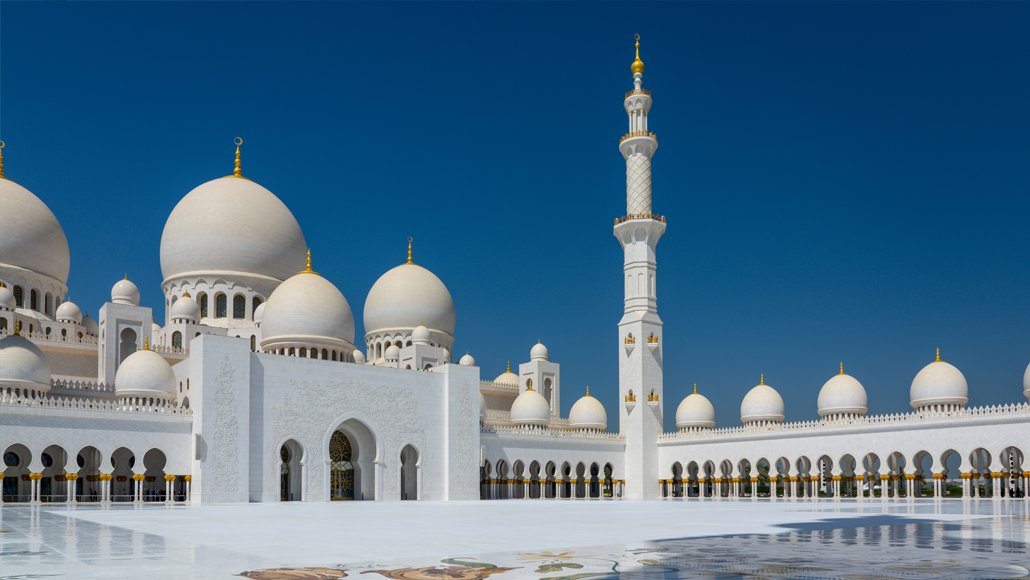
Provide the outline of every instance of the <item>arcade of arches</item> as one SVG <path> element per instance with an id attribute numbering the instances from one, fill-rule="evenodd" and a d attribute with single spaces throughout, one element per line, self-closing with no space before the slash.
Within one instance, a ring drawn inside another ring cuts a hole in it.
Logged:
<path id="1" fill-rule="evenodd" d="M 168 503 L 189 501 L 191 489 L 191 476 L 166 473 L 165 467 L 167 462 L 165 452 L 156 448 L 145 451 L 141 462 L 130 449 L 123 447 L 117 449 L 107 457 L 95 447 L 87 446 L 71 454 L 60 445 L 51 445 L 37 452 L 20 443 L 8 445 L 3 454 L 3 471 L 0 475 L 3 502 L 53 503 L 104 502 L 161 502 Z"/>
<path id="2" fill-rule="evenodd" d="M 542 466 L 537 460 L 527 464 L 519 459 L 510 464 L 502 458 L 493 465 L 487 460 L 480 470 L 480 499 L 612 499 L 622 497 L 625 481 L 613 477 L 614 470 L 609 462 L 600 467 L 595 461 L 588 466 L 582 462 L 576 463 L 563 462 L 560 467 L 550 460 Z"/>

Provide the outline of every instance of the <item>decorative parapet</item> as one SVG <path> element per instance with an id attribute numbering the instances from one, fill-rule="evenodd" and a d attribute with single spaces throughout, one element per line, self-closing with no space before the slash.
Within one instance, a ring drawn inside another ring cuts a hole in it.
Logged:
<path id="1" fill-rule="evenodd" d="M 651 91 L 644 89 L 635 89 L 626 93 L 625 98 L 629 98 L 634 95 L 642 95 L 651 96 Z"/>
<path id="2" fill-rule="evenodd" d="M 682 432 L 664 433 L 659 435 L 659 440 L 689 440 L 703 438 L 714 438 L 726 436 L 759 433 L 813 431 L 835 428 L 874 425 L 890 425 L 913 424 L 935 420 L 988 417 L 1000 417 L 1008 415 L 1030 414 L 1030 403 L 1021 403 L 960 409 L 946 412 L 933 412 L 927 411 L 860 417 L 832 420 L 807 421 L 791 423 L 768 423 L 726 428 L 693 430 Z"/>
<path id="3" fill-rule="evenodd" d="M 615 219 L 615 225 L 631 220 L 656 220 L 665 223 L 666 219 L 665 216 L 651 213 L 646 213 L 642 214 L 629 214 Z"/>
<path id="4" fill-rule="evenodd" d="M 626 140 L 631 138 L 642 137 L 648 137 L 656 140 L 657 138 L 655 133 L 646 131 L 633 131 L 626 134 L 620 138 L 620 143 Z"/>
<path id="5" fill-rule="evenodd" d="M 114 393 L 115 389 L 114 384 L 97 383 L 82 381 L 74 381 L 68 380 L 52 379 L 50 382 L 52 389 L 59 389 L 71 391 L 81 391 L 80 395 L 87 396 L 93 394 L 109 394 Z"/>
<path id="6" fill-rule="evenodd" d="M 151 350 L 160 354 L 167 354 L 187 356 L 189 355 L 189 349 L 185 347 L 179 347 L 160 345 L 149 345 Z"/>
<path id="7" fill-rule="evenodd" d="M 60 397 L 44 397 L 34 398 L 21 395 L 9 394 L 7 389 L 0 393 L 0 406 L 9 406 L 44 409 L 143 414 L 173 416 L 192 416 L 192 409 L 163 404 L 126 404 L 120 401 L 112 400 L 84 399 Z"/>
<path id="8" fill-rule="evenodd" d="M 63 336 L 59 333 L 52 333 L 48 335 L 44 332 L 33 332 L 21 334 L 27 339 L 34 342 L 45 342 L 71 344 L 75 344 L 89 346 L 97 346 L 99 343 L 99 339 L 91 335 L 85 335 L 80 339 L 77 335 Z M 8 336 L 10 329 L 0 330 L 0 338 Z"/>
<path id="9" fill-rule="evenodd" d="M 507 383 L 502 383 L 490 381 L 480 381 L 480 390 L 497 390 L 518 392 L 520 386 Z"/>
<path id="10" fill-rule="evenodd" d="M 603 432 L 590 429 L 554 429 L 538 426 L 507 426 L 498 425 L 481 427 L 481 433 L 505 436 L 522 436 L 596 440 L 617 441 L 625 441 L 624 434 Z"/>
<path id="11" fill-rule="evenodd" d="M 486 419 L 487 422 L 496 422 L 508 424 L 510 423 L 510 414 L 508 411 L 490 410 L 488 408 Z"/>

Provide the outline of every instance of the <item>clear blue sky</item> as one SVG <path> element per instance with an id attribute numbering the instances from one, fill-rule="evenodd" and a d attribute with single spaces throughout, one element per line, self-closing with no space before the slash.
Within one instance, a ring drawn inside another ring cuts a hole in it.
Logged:
<path id="1" fill-rule="evenodd" d="M 942 357 L 965 372 L 974 405 L 1022 401 L 1021 377 L 1030 359 L 1030 260 L 1027 228 L 1030 211 L 1030 4 L 754 3 L 377 4 L 325 3 L 4 3 L 0 29 L 1 111 L 6 175 L 41 196 L 63 224 L 71 246 L 70 296 L 94 314 L 126 271 L 161 321 L 159 243 L 165 219 L 187 191 L 232 171 L 234 136 L 243 137 L 243 173 L 276 193 L 295 213 L 314 252 L 315 268 L 340 288 L 355 312 L 359 343 L 365 295 L 379 276 L 405 259 L 407 236 L 415 238 L 415 260 L 440 276 L 454 297 L 458 314 L 456 352 L 474 354 L 487 380 L 527 358 L 539 338 L 563 369 L 564 414 L 587 385 L 605 403 L 615 430 L 622 254 L 611 227 L 625 211 L 625 168 L 617 144 L 627 125 L 621 97 L 631 88 L 632 34 L 641 33 L 646 87 L 655 94 L 650 123 L 661 143 L 654 159 L 654 209 L 669 218 L 658 252 L 659 313 L 664 321 L 666 428 L 673 428 L 675 407 L 695 383 L 714 402 L 719 426 L 738 425 L 740 400 L 762 374 L 785 398 L 788 420 L 816 419 L 816 394 L 840 363 L 868 389 L 870 413 L 907 412 L 910 381 L 940 346 Z"/>

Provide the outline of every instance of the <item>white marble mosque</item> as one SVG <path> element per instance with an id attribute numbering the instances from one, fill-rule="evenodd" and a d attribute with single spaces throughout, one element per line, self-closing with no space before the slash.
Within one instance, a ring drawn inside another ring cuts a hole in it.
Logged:
<path id="1" fill-rule="evenodd" d="M 0 157 L 0 448 L 4 453 L 3 502 L 187 502 L 191 504 L 331 500 L 614 499 L 676 498 L 698 502 L 731 498 L 888 500 L 913 497 L 1010 498 L 1027 501 L 1030 478 L 1030 407 L 1013 384 L 1013 404 L 970 409 L 966 378 L 938 355 L 911 380 L 911 413 L 868 417 L 866 389 L 842 367 L 819 392 L 819 419 L 784 424 L 784 400 L 763 378 L 741 401 L 741 425 L 716 428 L 713 405 L 696 390 L 677 404 L 675 432 L 664 432 L 663 325 L 657 310 L 656 247 L 668 223 L 652 209 L 651 164 L 658 140 L 647 124 L 653 96 L 643 86 L 639 45 L 632 66 L 633 88 L 623 97 L 630 128 L 618 143 L 627 168 L 627 209 L 613 224 L 624 255 L 624 313 L 613 334 L 612 356 L 619 357 L 619 399 L 601 402 L 586 392 L 562 418 L 560 364 L 550 360 L 545 344 L 531 345 L 527 362 L 485 381 L 473 356 L 452 353 L 457 327 L 456 308 L 445 283 L 412 256 L 380 277 L 364 300 L 364 339 L 358 344 L 350 302 L 330 281 L 316 272 L 300 225 L 280 198 L 242 174 L 238 139 L 234 173 L 200 185 L 185 195 L 167 219 L 160 246 L 165 318 L 158 323 L 129 278 L 114 282 L 110 300 L 89 315 L 69 298 L 69 244 L 55 216 L 41 198 L 4 176 Z M 224 206 L 250 209 L 232 222 L 221 219 Z M 957 453 L 959 472 L 948 471 L 946 460 Z M 1030 365 L 1021 388 L 1030 401 Z"/>

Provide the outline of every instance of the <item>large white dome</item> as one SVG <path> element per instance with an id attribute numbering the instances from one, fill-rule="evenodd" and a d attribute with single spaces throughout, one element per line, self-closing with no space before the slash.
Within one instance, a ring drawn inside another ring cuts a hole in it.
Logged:
<path id="1" fill-rule="evenodd" d="M 46 392 L 50 389 L 51 370 L 45 354 L 37 346 L 27 339 L 21 336 L 11 335 L 0 339 L 0 386 L 13 388 L 26 389 Z"/>
<path id="2" fill-rule="evenodd" d="M 5 178 L 0 178 L 0 260 L 0 267 L 8 266 L 43 274 L 66 285 L 70 266 L 69 246 L 61 225 L 48 207 L 40 199 L 23 187 Z"/>
<path id="3" fill-rule="evenodd" d="M 574 428 L 605 430 L 607 425 L 607 417 L 605 409 L 598 399 L 591 396 L 588 389 L 587 394 L 576 402 L 570 411 L 569 418 L 570 426 Z"/>
<path id="4" fill-rule="evenodd" d="M 836 415 L 865 415 L 867 411 L 867 394 L 861 383 L 841 370 L 841 373 L 828 380 L 821 389 L 818 396 L 818 412 L 821 417 Z"/>
<path id="5" fill-rule="evenodd" d="M 925 367 L 914 377 L 910 389 L 910 404 L 915 409 L 936 405 L 964 406 L 968 401 L 968 385 L 964 376 L 957 368 L 950 364 L 940 360 L 938 354 L 938 359 Z"/>
<path id="6" fill-rule="evenodd" d="M 455 329 L 455 308 L 449 291 L 439 278 L 427 269 L 412 263 L 406 263 L 392 269 L 379 278 L 370 291 L 364 305 L 364 326 L 366 334 L 393 330 L 410 331 L 421 324 L 430 330 L 443 333 L 453 337 Z"/>
<path id="7" fill-rule="evenodd" d="M 676 425 L 678 429 L 691 428 L 712 428 L 715 424 L 715 414 L 714 407 L 708 399 L 702 395 L 698 394 L 695 388 L 695 392 L 685 397 L 678 407 L 676 413 Z"/>
<path id="8" fill-rule="evenodd" d="M 536 391 L 528 388 L 513 401 L 510 413 L 511 422 L 517 425 L 531 425 L 544 426 L 548 424 L 550 420 L 550 408 L 548 403 L 544 397 Z"/>
<path id="9" fill-rule="evenodd" d="M 1024 375 L 1023 381 L 1023 385 L 1024 389 L 1023 393 L 1030 403 L 1030 365 L 1028 365 Z"/>
<path id="10" fill-rule="evenodd" d="M 301 272 L 283 282 L 272 294 L 266 303 L 261 322 L 262 336 L 262 348 L 279 343 L 306 343 L 329 344 L 336 346 L 348 346 L 347 352 L 353 351 L 354 329 L 353 316 L 347 300 L 333 284 L 318 274 L 306 272 Z"/>
<path id="11" fill-rule="evenodd" d="M 782 398 L 776 390 L 769 386 L 764 384 L 764 376 L 762 382 L 749 391 L 743 400 L 741 406 L 741 419 L 743 423 L 760 422 L 782 422 L 784 418 L 784 404 Z"/>
<path id="12" fill-rule="evenodd" d="M 151 350 L 144 348 L 130 355 L 120 364 L 115 377 L 115 393 L 118 398 L 132 397 L 153 398 L 164 400 L 174 399 L 176 395 L 176 380 L 174 372 L 162 356 Z"/>
<path id="13" fill-rule="evenodd" d="M 178 276 L 208 274 L 230 277 L 239 274 L 285 280 L 303 268 L 307 246 L 298 222 L 283 202 L 270 191 L 246 178 L 230 176 L 207 182 L 192 190 L 176 205 L 165 224 L 160 249 L 162 274 L 166 280 Z"/>

